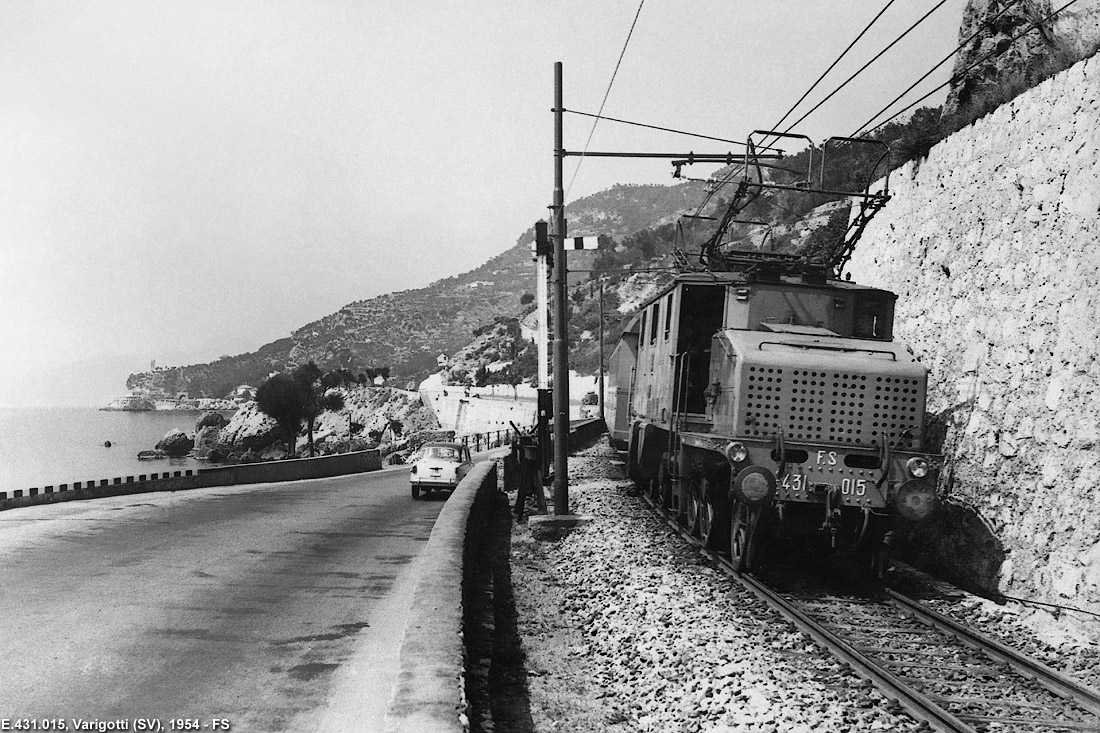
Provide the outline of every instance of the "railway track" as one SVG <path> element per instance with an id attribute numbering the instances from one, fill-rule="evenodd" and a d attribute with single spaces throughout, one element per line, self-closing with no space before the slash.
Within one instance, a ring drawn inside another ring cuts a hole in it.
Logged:
<path id="1" fill-rule="evenodd" d="M 988 733 L 1006 731 L 1057 733 L 1100 730 L 1100 693 L 1009 647 L 955 621 L 888 587 L 871 592 L 797 573 L 753 576 L 738 574 L 726 558 L 710 550 L 647 495 L 642 495 L 651 508 L 663 517 L 670 526 L 711 561 L 904 708 L 915 718 L 938 730 L 953 733 Z"/>

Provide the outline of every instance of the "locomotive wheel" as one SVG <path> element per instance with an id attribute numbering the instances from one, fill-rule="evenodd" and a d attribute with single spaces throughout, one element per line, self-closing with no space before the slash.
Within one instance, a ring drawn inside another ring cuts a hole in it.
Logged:
<path id="1" fill-rule="evenodd" d="M 740 502 L 734 502 L 730 513 L 731 519 L 729 545 L 731 563 L 735 571 L 739 573 L 752 571 L 756 565 L 756 551 L 758 543 L 758 534 L 757 530 L 762 508 L 751 509 Z"/>
<path id="2" fill-rule="evenodd" d="M 703 522 L 702 515 L 704 511 L 702 504 L 702 480 L 698 476 L 690 478 L 687 506 L 687 515 L 686 520 L 688 529 L 691 534 L 696 537 L 702 539 L 702 533 L 701 523 Z"/>
<path id="3" fill-rule="evenodd" d="M 719 499 L 711 489 L 711 483 L 705 478 L 700 481 L 700 504 L 698 537 L 707 549 L 715 550 L 722 546 L 726 540 L 724 536 L 727 526 L 725 513 Z"/>
<path id="4" fill-rule="evenodd" d="M 647 488 L 650 500 L 657 506 L 663 506 L 663 501 L 661 485 L 662 471 L 658 470 L 657 474 L 647 480 Z"/>
<path id="5" fill-rule="evenodd" d="M 637 438 L 633 435 L 628 444 L 626 466 L 628 477 L 640 486 L 641 483 L 638 467 L 637 446 Z"/>
<path id="6" fill-rule="evenodd" d="M 669 512 L 672 506 L 671 495 L 671 482 L 669 474 L 667 454 L 664 454 L 659 463 L 657 476 L 653 483 L 653 501 L 661 507 L 664 511 Z"/>
<path id="7" fill-rule="evenodd" d="M 719 526 L 723 520 L 719 509 L 710 493 L 710 483 L 704 475 L 692 479 L 688 504 L 688 526 L 692 535 L 700 540 L 707 549 L 716 549 L 721 544 L 718 538 Z"/>

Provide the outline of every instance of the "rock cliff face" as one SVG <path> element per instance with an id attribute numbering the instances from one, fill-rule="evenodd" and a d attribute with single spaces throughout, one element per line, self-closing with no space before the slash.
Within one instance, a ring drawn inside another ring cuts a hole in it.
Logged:
<path id="1" fill-rule="evenodd" d="M 1096 479 L 1100 471 L 1100 136 L 1100 57 L 1093 57 L 1046 81 L 933 148 L 927 158 L 894 171 L 891 182 L 892 200 L 871 224 L 849 265 L 855 280 L 899 293 L 896 334 L 922 353 L 931 370 L 929 408 L 943 422 L 952 503 L 945 517 L 964 535 L 926 537 L 935 562 L 955 573 L 1010 595 L 1100 610 L 1100 513 L 1096 509 Z"/>
<path id="2" fill-rule="evenodd" d="M 945 115 L 951 115 L 979 103 L 985 96 L 1006 99 L 1046 77 L 1095 52 L 1100 40 L 1100 0 L 1078 0 L 1055 16 L 1052 12 L 1064 5 L 1064 0 L 1025 0 L 1015 3 L 1004 0 L 970 0 L 965 10 L 959 33 L 960 44 L 977 35 L 956 57 L 953 74 L 955 80 L 943 110 Z M 1013 42 L 1013 38 L 1033 25 L 1038 27 Z M 990 59 L 977 63 L 988 55 Z"/>

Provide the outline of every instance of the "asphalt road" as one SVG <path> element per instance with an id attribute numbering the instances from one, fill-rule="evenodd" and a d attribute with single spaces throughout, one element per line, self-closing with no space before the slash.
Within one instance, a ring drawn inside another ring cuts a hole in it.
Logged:
<path id="1" fill-rule="evenodd" d="M 223 719 L 236 731 L 373 730 L 389 698 L 394 660 L 406 619 L 416 560 L 428 537 L 444 499 L 412 501 L 404 468 L 349 477 L 121 497 L 0 512 L 0 720 L 64 718 L 69 731 L 77 721 L 128 721 L 130 731 L 139 728 L 138 719 L 156 719 L 160 730 L 195 729 L 176 720 L 197 720 L 202 730 L 224 730 Z"/>

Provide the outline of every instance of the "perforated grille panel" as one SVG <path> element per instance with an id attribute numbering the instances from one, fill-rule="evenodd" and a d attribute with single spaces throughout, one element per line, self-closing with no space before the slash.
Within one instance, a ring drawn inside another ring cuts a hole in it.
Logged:
<path id="1" fill-rule="evenodd" d="M 782 428 L 786 440 L 870 446 L 882 444 L 884 435 L 896 449 L 912 449 L 919 444 L 924 405 L 924 381 L 915 377 L 886 376 L 831 370 L 813 370 L 763 366 L 747 366 L 742 402 L 744 435 L 754 437 L 772 437 Z"/>

